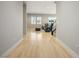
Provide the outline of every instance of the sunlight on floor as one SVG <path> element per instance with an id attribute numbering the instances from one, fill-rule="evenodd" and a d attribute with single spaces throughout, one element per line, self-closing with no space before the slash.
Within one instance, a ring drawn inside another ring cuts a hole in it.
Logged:
<path id="1" fill-rule="evenodd" d="M 31 38 L 32 40 L 36 40 L 36 33 L 35 32 L 31 32 Z"/>
<path id="2" fill-rule="evenodd" d="M 31 32 L 31 39 L 33 40 L 41 40 L 42 38 L 42 33 Z M 41 39 L 39 39 L 39 38 L 40 38 Z"/>

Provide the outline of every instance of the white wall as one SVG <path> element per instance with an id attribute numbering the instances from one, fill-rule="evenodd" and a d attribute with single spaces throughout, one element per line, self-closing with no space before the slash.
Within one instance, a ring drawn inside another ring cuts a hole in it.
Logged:
<path id="1" fill-rule="evenodd" d="M 53 14 L 28 14 L 27 17 L 27 24 L 28 28 L 31 27 L 37 27 L 37 26 L 41 27 L 42 25 L 42 24 L 49 23 L 48 22 L 48 16 L 52 16 L 55 17 L 57 15 Z M 42 18 L 42 23 L 41 25 L 38 25 L 34 26 L 36 25 L 31 25 L 31 16 L 41 16 Z"/>
<path id="2" fill-rule="evenodd" d="M 10 2 L 5 2 L 7 1 L 3 2 L 0 1 L 0 56 L 4 53 L 15 44 L 22 38 L 23 32 L 23 3 L 21 2 L 14 2 L 16 1 L 12 2 L 14 1 Z"/>
<path id="3" fill-rule="evenodd" d="M 56 5 L 54 1 L 27 1 L 27 13 L 42 14 L 56 14 Z"/>
<path id="4" fill-rule="evenodd" d="M 57 38 L 64 42 L 64 43 L 74 51 L 79 55 L 79 2 L 57 2 L 57 6 L 56 4 L 57 8 L 57 30 L 56 35 L 57 33 Z"/>

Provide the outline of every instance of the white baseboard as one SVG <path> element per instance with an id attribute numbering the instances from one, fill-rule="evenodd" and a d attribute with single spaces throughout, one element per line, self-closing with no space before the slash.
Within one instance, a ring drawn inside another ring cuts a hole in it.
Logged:
<path id="1" fill-rule="evenodd" d="M 65 44 L 60 40 L 56 38 L 57 41 L 69 52 L 71 53 L 69 54 L 71 54 L 73 58 L 79 58 L 79 55 L 74 51 Z"/>
<path id="2" fill-rule="evenodd" d="M 19 41 L 10 48 L 4 53 L 3 53 L 1 57 L 4 58 L 7 56 L 8 56 L 9 53 L 21 43 L 23 39 L 20 39 Z"/>

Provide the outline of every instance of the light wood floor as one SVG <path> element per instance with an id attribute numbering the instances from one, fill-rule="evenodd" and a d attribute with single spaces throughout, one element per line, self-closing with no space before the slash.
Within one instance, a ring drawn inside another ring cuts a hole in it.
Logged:
<path id="1" fill-rule="evenodd" d="M 45 58 L 49 57 L 47 58 L 51 57 L 49 58 L 55 58 L 66 57 L 67 58 L 72 56 L 69 54 L 70 53 L 66 51 L 59 43 L 60 42 L 57 42 L 55 38 L 52 36 L 51 37 L 51 33 L 46 32 L 42 32 L 28 31 L 26 36 L 25 36 L 23 41 L 6 57 L 15 57 L 22 58 L 20 57 L 25 58 L 33 58 L 31 57 L 36 58 L 42 58 L 40 57 Z"/>

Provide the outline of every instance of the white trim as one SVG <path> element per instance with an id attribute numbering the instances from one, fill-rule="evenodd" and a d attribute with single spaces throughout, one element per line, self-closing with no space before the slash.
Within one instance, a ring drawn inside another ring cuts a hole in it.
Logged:
<path id="1" fill-rule="evenodd" d="M 2 56 L 0 56 L 1 57 L 5 57 L 8 56 L 9 53 L 21 43 L 23 39 L 20 39 L 19 41 L 10 48 L 4 53 L 3 52 Z"/>
<path id="2" fill-rule="evenodd" d="M 69 54 L 71 54 L 73 58 L 79 58 L 79 55 L 74 51 L 65 44 L 60 40 L 56 38 L 57 41 L 69 52 L 71 53 Z"/>

